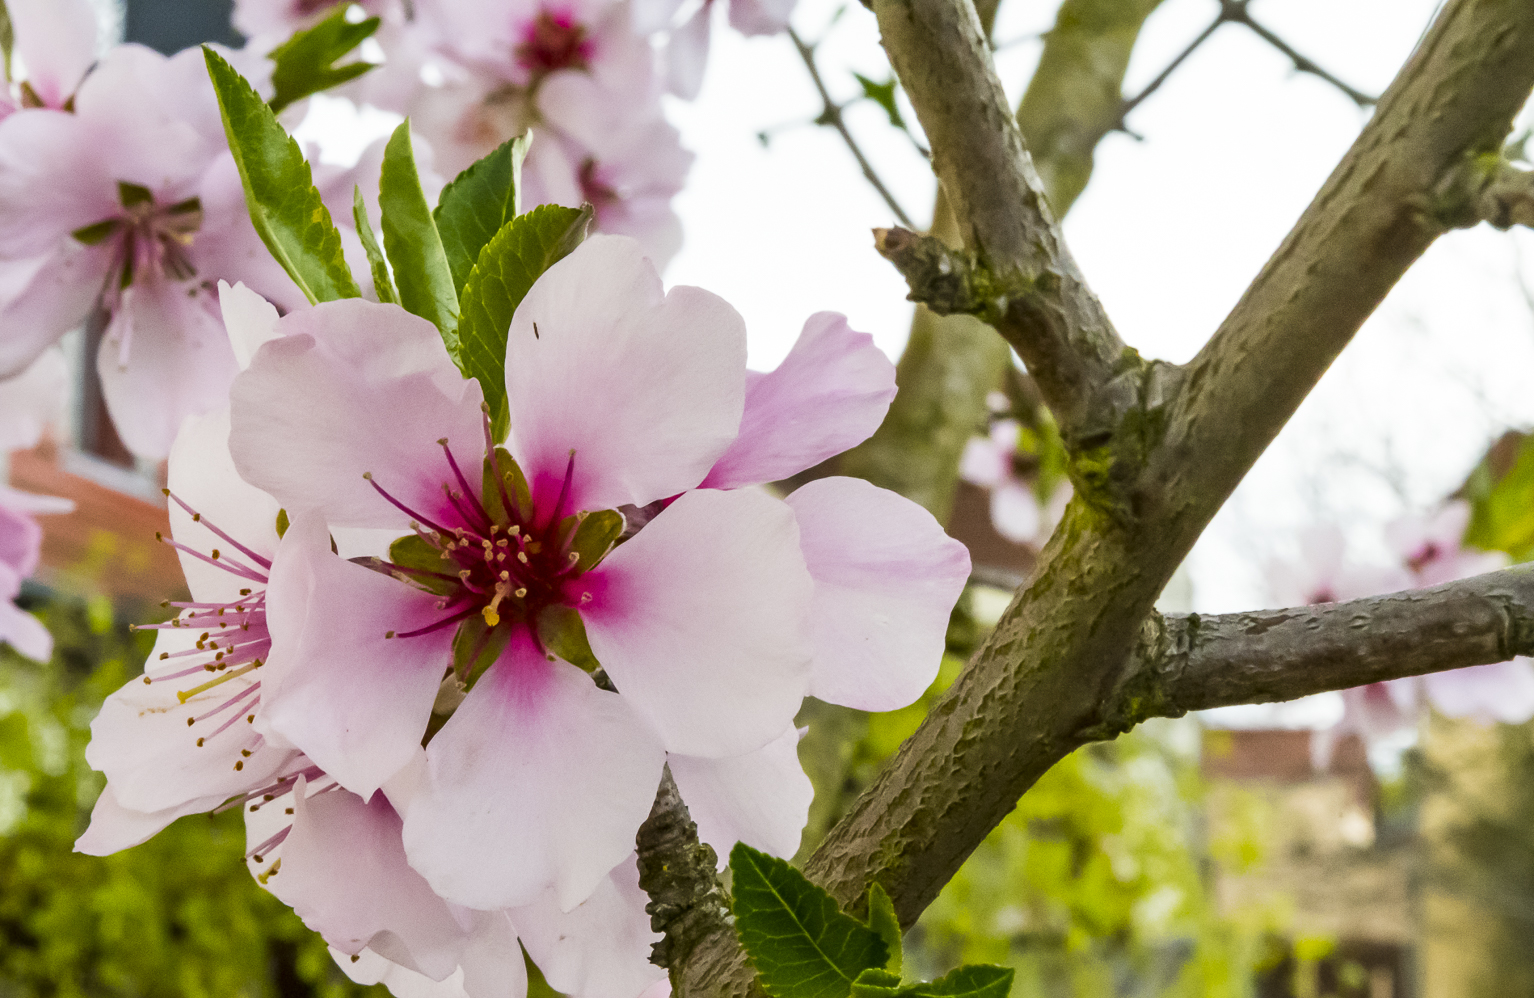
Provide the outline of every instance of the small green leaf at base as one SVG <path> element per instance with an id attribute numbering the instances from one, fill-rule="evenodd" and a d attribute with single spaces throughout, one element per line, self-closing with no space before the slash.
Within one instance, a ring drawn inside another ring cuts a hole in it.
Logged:
<path id="1" fill-rule="evenodd" d="M 467 376 L 478 378 L 490 411 L 496 439 L 504 438 L 509 422 L 505 390 L 505 359 L 508 330 L 516 309 L 539 276 L 580 244 L 593 213 L 590 207 L 576 209 L 544 204 L 506 224 L 483 248 L 463 288 L 459 331 L 462 368 Z"/>
<path id="2" fill-rule="evenodd" d="M 400 303 L 406 310 L 433 323 L 438 328 L 450 353 L 456 360 L 459 352 L 457 335 L 459 304 L 443 244 L 422 190 L 412 148 L 408 117 L 393 133 L 385 148 L 379 191 L 384 247 L 393 272 Z"/>
<path id="3" fill-rule="evenodd" d="M 968 965 L 959 968 L 934 981 L 911 985 L 900 990 L 894 998 L 1009 998 L 1015 973 L 1013 969 L 987 965 Z"/>
<path id="4" fill-rule="evenodd" d="M 354 186 L 354 198 L 353 215 L 355 228 L 368 258 L 376 296 L 381 303 L 398 304 L 400 299 L 392 281 L 384 255 L 378 244 L 367 215 L 365 202 L 359 186 Z"/>
<path id="5" fill-rule="evenodd" d="M 469 167 L 443 189 L 433 215 L 446 253 L 456 290 L 461 294 L 483 247 L 518 214 L 518 193 L 520 168 L 528 147 L 528 137 L 520 136 L 508 141 Z"/>
<path id="6" fill-rule="evenodd" d="M 869 889 L 869 927 L 880 936 L 890 954 L 885 969 L 898 976 L 902 972 L 903 952 L 903 935 L 891 899 L 880 884 L 876 882 Z"/>
<path id="7" fill-rule="evenodd" d="M 736 930 L 765 991 L 774 998 L 850 998 L 854 981 L 866 970 L 883 968 L 889 953 L 879 935 L 840 909 L 833 898 L 786 862 L 739 843 L 731 852 Z"/>
<path id="8" fill-rule="evenodd" d="M 575 562 L 575 570 L 581 574 L 596 567 L 622 534 L 625 528 L 624 516 L 616 510 L 599 510 L 585 515 L 581 520 L 570 546 L 570 551 L 578 556 Z"/>
<path id="9" fill-rule="evenodd" d="M 312 181 L 311 171 L 297 143 L 285 132 L 272 111 L 249 84 L 216 52 L 204 45 L 204 55 L 217 97 L 229 145 L 240 174 L 253 225 L 269 250 L 312 303 L 358 297 L 362 294 L 346 263 L 338 230 Z"/>
<path id="10" fill-rule="evenodd" d="M 514 628 L 508 627 L 491 627 L 481 615 L 467 617 L 460 625 L 455 635 L 452 648 L 454 674 L 466 690 L 472 688 L 482 674 L 497 661 L 508 644 Z"/>
<path id="11" fill-rule="evenodd" d="M 335 63 L 376 32 L 381 23 L 380 18 L 374 17 L 353 23 L 347 19 L 350 3 L 339 3 L 334 12 L 312 27 L 297 32 L 267 56 L 274 64 L 272 75 L 274 95 L 269 104 L 274 112 L 280 112 L 297 101 L 352 80 L 375 68 L 376 64 L 360 61 L 337 67 Z"/>

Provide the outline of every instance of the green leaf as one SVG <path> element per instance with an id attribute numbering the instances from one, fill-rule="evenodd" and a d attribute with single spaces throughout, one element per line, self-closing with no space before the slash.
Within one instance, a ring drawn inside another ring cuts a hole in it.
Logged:
<path id="1" fill-rule="evenodd" d="M 399 304 L 399 297 L 392 281 L 384 254 L 379 246 L 368 218 L 364 199 L 359 186 L 354 186 L 353 220 L 356 230 L 368 258 L 376 296 L 381 303 Z"/>
<path id="2" fill-rule="evenodd" d="M 125 209 L 147 204 L 152 205 L 154 201 L 153 193 L 146 187 L 123 181 L 118 181 L 120 202 Z"/>
<path id="3" fill-rule="evenodd" d="M 892 126 L 903 130 L 907 127 L 896 101 L 897 81 L 893 76 L 884 83 L 878 83 L 860 74 L 854 73 L 864 92 L 865 97 L 879 105 L 886 113 Z"/>
<path id="4" fill-rule="evenodd" d="M 500 656 L 508 644 L 513 628 L 509 626 L 490 626 L 482 615 L 474 615 L 463 621 L 455 635 L 453 645 L 453 667 L 455 674 L 466 689 L 471 689 L 477 680 Z"/>
<path id="5" fill-rule="evenodd" d="M 389 550 L 389 562 L 398 567 L 403 578 L 430 591 L 446 595 L 456 591 L 458 586 L 457 574 L 459 567 L 457 563 L 444 555 L 442 551 L 418 535 L 410 534 L 397 539 L 391 543 Z"/>
<path id="6" fill-rule="evenodd" d="M 494 523 L 504 526 L 530 522 L 534 511 L 527 481 L 519 466 L 504 447 L 498 446 L 494 450 L 495 460 L 493 465 L 488 455 L 483 464 L 482 481 L 482 500 L 484 507 Z M 495 474 L 498 468 L 501 478 L 498 482 Z"/>
<path id="7" fill-rule="evenodd" d="M 575 609 L 561 604 L 546 606 L 538 615 L 537 624 L 538 635 L 544 646 L 565 661 L 588 672 L 592 672 L 601 667 L 592 650 L 580 615 Z"/>
<path id="8" fill-rule="evenodd" d="M 507 334 L 515 310 L 539 276 L 583 241 L 592 212 L 589 206 L 578 209 L 544 204 L 508 223 L 483 247 L 463 289 L 459 336 L 464 374 L 478 379 L 490 410 L 496 439 L 504 437 L 509 421 L 505 390 L 505 359 Z"/>
<path id="9" fill-rule="evenodd" d="M 360 296 L 360 291 L 344 259 L 340 235 L 312 181 L 311 171 L 296 142 L 285 132 L 272 111 L 247 82 L 216 52 L 204 45 L 204 52 L 231 150 L 239 170 L 254 227 L 269 250 L 312 303 Z"/>
<path id="10" fill-rule="evenodd" d="M 901 973 L 903 958 L 903 934 L 891 900 L 881 885 L 876 882 L 870 886 L 868 899 L 869 907 L 869 926 L 884 942 L 890 955 L 886 968 L 897 976 Z"/>
<path id="11" fill-rule="evenodd" d="M 883 967 L 889 957 L 885 945 L 876 933 L 839 909 L 833 898 L 786 862 L 738 843 L 731 852 L 736 930 L 764 989 L 775 998 L 849 998 L 854 980 L 866 969 Z"/>
<path id="12" fill-rule="evenodd" d="M 377 16 L 353 23 L 346 20 L 351 3 L 340 3 L 330 15 L 309 29 L 299 31 L 268 55 L 274 65 L 272 76 L 274 95 L 269 104 L 274 112 L 280 112 L 299 100 L 354 79 L 375 68 L 375 64 L 361 61 L 339 66 L 333 65 L 376 32 L 381 23 Z"/>
<path id="13" fill-rule="evenodd" d="M 433 214 L 449 262 L 455 289 L 461 294 L 483 247 L 518 214 L 520 168 L 528 147 L 526 135 L 511 139 L 466 169 L 444 188 Z"/>
<path id="14" fill-rule="evenodd" d="M 585 515 L 581 520 L 570 546 L 570 551 L 578 556 L 575 567 L 577 573 L 589 571 L 597 566 L 623 532 L 626 524 L 623 515 L 615 510 L 599 510 Z"/>
<path id="15" fill-rule="evenodd" d="M 958 968 L 938 980 L 908 986 L 897 991 L 892 998 L 1009 998 L 1014 976 L 1014 969 L 987 965 L 968 965 Z"/>
<path id="16" fill-rule="evenodd" d="M 459 352 L 457 334 L 459 303 L 442 242 L 421 187 L 411 145 L 409 118 L 398 126 L 386 145 L 382 168 L 379 197 L 384 245 L 394 274 L 399 300 L 405 309 L 432 322 L 439 329 L 450 354 L 457 360 Z"/>
<path id="17" fill-rule="evenodd" d="M 869 968 L 861 973 L 854 981 L 851 990 L 851 998 L 889 998 L 899 991 L 901 984 L 900 973 L 878 968 Z"/>
<path id="18" fill-rule="evenodd" d="M 1534 435 L 1517 440 L 1510 438 L 1497 444 L 1472 473 L 1459 494 L 1471 503 L 1472 515 L 1464 539 L 1465 544 L 1487 550 L 1505 551 L 1517 562 L 1534 558 Z"/>

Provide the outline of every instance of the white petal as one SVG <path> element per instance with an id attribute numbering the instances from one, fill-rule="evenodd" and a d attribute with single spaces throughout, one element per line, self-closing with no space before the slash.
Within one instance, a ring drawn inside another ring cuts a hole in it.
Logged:
<path id="1" fill-rule="evenodd" d="M 651 947 L 661 936 L 651 930 L 645 907 L 649 897 L 639 888 L 637 864 L 632 857 L 615 868 L 590 897 L 569 912 L 562 912 L 553 891 L 545 891 L 535 903 L 511 912 L 520 930 L 522 943 L 550 985 L 558 991 L 583 998 L 633 998 L 667 973 L 649 962 Z"/>
<path id="2" fill-rule="evenodd" d="M 730 850 L 737 841 L 781 858 L 790 858 L 797 852 L 815 790 L 797 758 L 799 732 L 792 728 L 758 751 L 731 758 L 703 759 L 673 754 L 668 757 L 672 775 L 696 825 L 700 839 L 714 848 L 722 868 L 727 863 Z"/>

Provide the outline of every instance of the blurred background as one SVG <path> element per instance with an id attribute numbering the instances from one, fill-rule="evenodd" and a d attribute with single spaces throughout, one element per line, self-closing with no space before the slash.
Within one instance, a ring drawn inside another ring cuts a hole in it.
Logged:
<path id="1" fill-rule="evenodd" d="M 1158 723 L 1069 757 L 1020 802 L 912 931 L 911 955 L 931 977 L 964 960 L 1017 966 L 1017 998 L 1220 996 L 1267 998 L 1442 998 L 1534 995 L 1534 723 L 1447 717 L 1427 705 L 1382 739 L 1344 733 L 1323 759 L 1315 735 L 1347 717 L 1341 696 Z M 319 941 L 244 872 L 240 816 L 187 817 L 149 843 L 102 861 L 70 852 L 102 784 L 82 761 L 89 723 L 103 696 L 138 672 L 150 641 L 127 626 L 159 619 L 183 583 L 173 553 L 153 540 L 166 526 L 157 470 L 128 458 L 105 416 L 83 332 L 67 345 L 75 367 L 70 402 L 52 438 L 5 461 L 11 485 L 75 500 L 75 513 L 45 518 L 44 567 L 21 601 L 55 633 L 56 652 L 45 666 L 0 650 L 0 996 L 331 996 L 366 991 L 340 977 Z M 1126 339 L 1146 355 L 1185 361 L 1209 336 L 1331 170 L 1436 11 L 1436 0 L 1253 0 L 1248 12 L 1273 38 L 1233 19 L 1217 0 L 1163 0 L 1135 40 L 1122 93 L 1151 92 L 1097 143 L 1091 179 L 1064 223 L 1073 252 Z M 1218 612 L 1281 604 L 1275 566 L 1314 557 L 1301 540 L 1315 525 L 1335 526 L 1357 560 L 1389 562 L 1386 524 L 1458 496 L 1473 507 L 1467 544 L 1522 560 L 1534 553 L 1534 451 L 1513 431 L 1534 425 L 1534 240 L 1483 228 L 1444 237 L 1408 275 L 1244 483 L 1169 588 L 1164 609 Z M 872 251 L 869 229 L 895 220 L 834 129 L 800 52 L 786 36 L 749 39 L 719 29 L 700 99 L 667 105 L 697 163 L 677 204 L 686 239 L 665 278 L 719 292 L 747 317 L 753 368 L 776 365 L 811 312 L 838 309 L 898 359 L 914 318 L 899 276 Z M 921 704 L 884 716 L 809 705 L 801 756 L 818 789 L 802 851 L 807 853 L 948 684 L 1027 574 L 1039 538 L 1011 539 L 993 521 L 981 483 L 963 485 L 949 530 L 970 545 L 980 570 L 954 617 L 942 676 Z M 793 19 L 847 128 L 898 205 L 924 226 L 936 191 L 913 116 L 890 80 L 871 14 L 856 4 L 802 0 Z M 126 38 L 169 52 L 209 39 L 240 43 L 219 0 L 102 0 L 102 16 Z M 1023 95 L 1062 7 L 1058 0 L 1003 0 L 994 29 L 997 67 L 1014 103 Z M 321 96 L 300 134 L 343 162 L 399 119 Z M 1051 486 L 1048 424 L 1031 424 L 1013 451 L 1036 459 L 1023 471 L 1045 508 Z M 1018 390 L 995 401 L 996 419 L 1022 416 Z"/>

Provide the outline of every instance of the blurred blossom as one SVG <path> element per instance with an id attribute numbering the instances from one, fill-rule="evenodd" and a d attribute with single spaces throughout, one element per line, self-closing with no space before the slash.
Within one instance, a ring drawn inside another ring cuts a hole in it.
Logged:
<path id="1" fill-rule="evenodd" d="M 960 478 L 989 491 L 991 522 L 997 533 L 1013 543 L 1040 549 L 1058 525 L 1073 493 L 1069 482 L 1063 479 L 1056 481 L 1043 502 L 1039 497 L 1038 461 L 1030 454 L 1025 462 L 1019 451 L 1021 427 L 1015 419 L 1004 418 L 994 421 L 987 436 L 970 438 L 960 460 Z"/>

